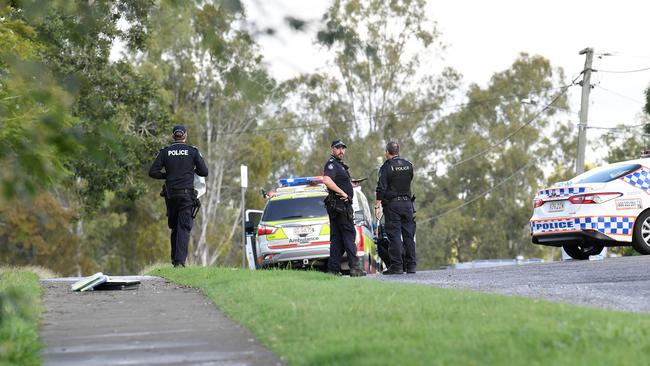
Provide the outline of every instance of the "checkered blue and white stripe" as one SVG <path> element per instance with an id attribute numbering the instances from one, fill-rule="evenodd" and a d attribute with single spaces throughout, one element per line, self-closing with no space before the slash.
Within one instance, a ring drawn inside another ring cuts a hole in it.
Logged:
<path id="1" fill-rule="evenodd" d="M 531 233 L 532 234 L 567 231 L 584 230 L 596 230 L 604 234 L 619 235 L 632 235 L 632 233 L 635 217 L 609 216 L 603 217 L 590 217 L 568 218 L 565 220 L 538 220 L 529 222 Z"/>
<path id="2" fill-rule="evenodd" d="M 633 186 L 643 190 L 650 194 L 650 170 L 644 167 L 636 171 L 621 178 L 624 181 L 632 185 Z"/>
<path id="3" fill-rule="evenodd" d="M 582 230 L 588 229 L 597 230 L 604 234 L 627 235 L 631 235 L 635 218 L 631 217 L 609 216 L 611 217 L 587 217 L 575 218 L 574 221 Z"/>
<path id="4" fill-rule="evenodd" d="M 552 188 L 541 190 L 538 192 L 537 196 L 543 195 L 549 197 L 567 197 L 572 195 L 586 192 L 586 187 L 567 187 L 565 188 Z"/>

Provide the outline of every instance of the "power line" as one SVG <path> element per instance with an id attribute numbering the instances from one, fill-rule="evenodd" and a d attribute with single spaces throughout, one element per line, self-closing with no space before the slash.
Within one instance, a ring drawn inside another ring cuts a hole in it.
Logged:
<path id="1" fill-rule="evenodd" d="M 632 134 L 623 134 L 620 132 L 609 132 L 602 135 L 604 136 L 615 139 L 622 139 L 627 140 L 634 139 L 639 136 L 644 137 L 650 136 L 650 134 L 645 134 L 647 133 L 641 134 L 636 134 L 638 133 Z"/>
<path id="2" fill-rule="evenodd" d="M 627 126 L 608 127 L 590 126 L 586 127 L 589 129 L 609 130 L 614 131 L 625 131 L 637 128 L 646 126 L 647 124 L 645 123 L 643 124 L 642 124 Z"/>
<path id="3" fill-rule="evenodd" d="M 646 68 L 631 70 L 618 70 L 614 71 L 610 70 L 598 70 L 594 69 L 592 70 L 596 72 L 609 73 L 634 73 L 646 71 L 650 70 L 650 66 Z"/>
<path id="4" fill-rule="evenodd" d="M 364 121 L 374 119 L 378 119 L 395 115 L 405 115 L 419 113 L 423 113 L 440 110 L 445 110 L 471 106 L 472 105 L 483 105 L 490 102 L 499 101 L 505 98 L 510 99 L 514 99 L 516 98 L 523 99 L 535 93 L 539 93 L 545 91 L 559 90 L 564 88 L 567 86 L 562 86 L 558 87 L 552 87 L 539 89 L 523 94 L 513 94 L 481 99 L 445 106 L 440 106 L 437 104 L 424 104 L 423 107 L 408 111 L 400 111 L 378 115 L 379 116 L 356 118 L 351 118 L 343 121 L 348 122 Z M 570 110 L 567 108 L 554 107 L 557 109 L 568 111 Z M 521 103 L 525 103 L 522 100 Z M 532 104 L 531 102 L 526 104 Z"/>
<path id="5" fill-rule="evenodd" d="M 528 121 L 522 125 L 514 131 L 501 140 L 497 142 L 492 144 L 487 148 L 467 158 L 461 160 L 451 165 L 450 167 L 454 167 L 466 162 L 474 159 L 483 155 L 494 148 L 499 146 L 526 127 L 534 122 L 534 121 L 563 95 L 565 94 L 569 87 L 575 85 L 573 82 L 569 85 L 565 86 L 561 92 L 547 105 L 539 111 Z"/>
<path id="6" fill-rule="evenodd" d="M 299 125 L 295 126 L 275 127 L 244 130 L 240 131 L 226 132 L 218 132 L 217 135 L 235 135 L 253 133 L 268 132 L 280 130 L 301 129 L 307 129 L 320 126 L 325 126 L 330 124 L 326 123 L 314 123 L 316 124 Z"/>
<path id="7" fill-rule="evenodd" d="M 499 101 L 505 98 L 510 99 L 518 98 L 523 99 L 534 93 L 539 93 L 545 91 L 549 91 L 567 88 L 569 86 L 563 86 L 559 87 L 553 87 L 536 90 L 525 94 L 514 94 L 482 99 L 446 106 L 440 106 L 436 104 L 426 104 L 421 108 L 416 109 L 409 111 L 398 111 L 384 114 L 373 117 L 353 118 L 344 119 L 342 122 L 346 123 L 371 120 L 397 115 L 398 116 L 442 110 L 446 110 L 456 108 L 478 106 L 484 105 L 490 102 Z M 316 127 L 329 125 L 329 123 L 317 123 L 313 124 L 282 127 L 253 129 L 230 132 L 218 132 L 217 135 L 235 135 L 249 133 L 269 132 L 279 130 L 307 129 Z M 551 105 L 555 100 L 544 108 L 551 108 L 564 111 L 570 113 L 574 113 L 570 109 Z M 520 101 L 523 104 L 535 105 L 535 103 Z"/>
<path id="8" fill-rule="evenodd" d="M 493 191 L 497 188 L 504 184 L 508 181 L 531 165 L 536 159 L 531 160 L 522 167 L 489 189 L 479 194 L 468 201 L 466 201 L 460 205 L 446 211 L 442 213 L 427 219 L 422 220 L 418 220 L 418 223 L 425 223 L 446 215 L 452 212 L 462 208 L 472 203 Z"/>
<path id="9" fill-rule="evenodd" d="M 617 54 L 612 54 L 608 56 L 623 57 L 629 58 L 644 59 L 650 59 L 650 55 L 631 55 L 621 54 L 615 53 Z"/>
<path id="10" fill-rule="evenodd" d="M 646 104 L 643 102 L 619 93 L 612 90 L 610 90 L 599 85 L 595 85 L 600 89 L 602 89 L 608 92 L 618 96 L 622 98 L 627 99 L 636 103 L 642 104 Z"/>

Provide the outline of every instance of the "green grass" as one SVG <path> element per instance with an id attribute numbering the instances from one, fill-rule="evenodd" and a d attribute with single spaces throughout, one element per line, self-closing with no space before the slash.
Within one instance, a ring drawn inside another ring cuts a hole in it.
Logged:
<path id="1" fill-rule="evenodd" d="M 580 307 L 530 299 L 437 288 L 426 286 L 385 283 L 368 279 L 338 278 L 319 273 L 299 271 L 253 271 L 216 268 L 189 267 L 184 269 L 164 268 L 154 269 L 148 274 L 162 276 L 178 283 L 199 288 L 226 314 L 252 331 L 264 344 L 293 365 L 507 365 L 514 364 L 537 365 L 637 365 L 650 364 L 650 316 Z"/>
<path id="2" fill-rule="evenodd" d="M 39 321 L 41 305 L 41 291 L 37 273 L 22 271 L 16 269 L 0 270 L 0 365 L 41 365 L 40 353 L 41 343 L 39 339 Z"/>

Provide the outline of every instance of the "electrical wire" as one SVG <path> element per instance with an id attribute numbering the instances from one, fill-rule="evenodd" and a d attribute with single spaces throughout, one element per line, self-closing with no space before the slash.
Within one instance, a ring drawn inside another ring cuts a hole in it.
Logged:
<path id="1" fill-rule="evenodd" d="M 446 110 L 470 106 L 473 105 L 484 105 L 490 102 L 499 101 L 505 99 L 525 99 L 533 93 L 539 93 L 545 91 L 560 90 L 566 86 L 561 86 L 559 87 L 552 87 L 535 90 L 529 93 L 523 94 L 517 94 L 503 95 L 495 97 L 480 99 L 473 101 L 444 106 L 440 106 L 437 104 L 426 104 L 422 107 L 409 111 L 399 111 L 380 115 L 371 117 L 353 118 L 343 120 L 346 122 L 351 122 L 364 121 L 374 119 L 378 119 L 395 115 L 405 115 L 419 113 L 423 113 L 440 110 Z M 557 107 L 558 109 L 562 109 L 568 111 L 568 109 Z"/>
<path id="2" fill-rule="evenodd" d="M 474 101 L 445 106 L 426 104 L 421 108 L 409 111 L 398 111 L 373 117 L 353 118 L 345 119 L 341 122 L 348 123 L 382 118 L 395 115 L 399 116 L 420 113 L 425 113 L 435 111 L 446 110 L 458 108 L 484 105 L 490 102 L 499 101 L 505 99 L 524 99 L 534 92 L 524 94 L 514 94 L 476 100 Z M 326 126 L 330 123 L 317 123 L 313 124 L 293 126 L 269 128 L 262 128 L 228 132 L 217 132 L 216 135 L 236 135 L 248 133 L 252 133 L 267 132 L 279 130 L 306 129 L 322 126 Z M 565 108 L 551 105 L 555 100 L 544 108 L 551 108 L 577 114 L 577 112 L 572 112 L 569 108 Z M 533 91 L 539 93 L 545 91 L 560 90 L 568 87 L 562 86 L 560 87 L 552 87 Z M 532 103 L 522 102 L 520 103 L 535 105 Z M 571 84 L 571 86 L 576 84 Z"/>
<path id="3" fill-rule="evenodd" d="M 596 87 L 603 90 L 618 96 L 622 98 L 627 99 L 636 103 L 643 104 L 641 105 L 645 104 L 644 102 L 637 100 L 633 98 L 619 93 L 612 90 L 610 90 L 599 85 L 596 85 Z"/>
<path id="4" fill-rule="evenodd" d="M 631 55 L 615 53 L 613 54 L 609 54 L 606 56 L 622 57 L 627 58 L 646 59 L 650 59 L 650 55 Z"/>
<path id="5" fill-rule="evenodd" d="M 217 132 L 216 135 L 231 135 L 248 134 L 255 133 L 276 131 L 280 130 L 303 129 L 308 129 L 316 127 L 325 126 L 329 125 L 329 123 L 314 123 L 316 124 L 299 125 L 295 126 L 275 127 L 254 129 L 238 131 L 228 132 Z"/>
<path id="6" fill-rule="evenodd" d="M 577 79 L 583 72 L 577 75 L 570 84 L 563 87 L 561 92 L 546 106 L 543 108 L 530 120 L 497 143 L 492 145 L 478 154 L 473 155 L 450 166 L 453 167 L 480 156 L 494 147 L 498 146 L 513 136 L 526 126 L 530 124 L 538 118 L 544 111 L 552 106 L 560 97 L 566 93 L 569 87 L 574 86 Z M 489 189 L 474 197 L 470 200 L 463 203 L 462 204 L 430 218 L 417 221 L 421 223 L 425 223 L 446 215 L 452 212 L 462 208 L 472 203 L 493 191 L 511 179 L 531 165 L 537 159 L 532 159 L 522 167 Z"/>
<path id="7" fill-rule="evenodd" d="M 506 141 L 526 127 L 533 123 L 537 118 L 554 104 L 561 96 L 565 94 L 569 87 L 575 85 L 573 82 L 572 84 L 565 86 L 563 90 L 547 105 L 535 114 L 532 118 L 501 140 L 497 142 L 492 144 L 485 149 L 467 158 L 461 160 L 451 165 L 450 167 L 455 167 L 466 162 L 474 159 L 481 156 L 485 156 L 485 153 L 501 145 Z"/>
<path id="8" fill-rule="evenodd" d="M 646 71 L 650 70 L 650 66 L 646 68 L 631 70 L 613 70 L 615 71 L 609 70 L 603 70 L 591 69 L 596 72 L 607 73 L 634 73 Z"/>
<path id="9" fill-rule="evenodd" d="M 627 126 L 608 127 L 592 126 L 588 126 L 585 128 L 590 129 L 606 130 L 617 131 L 625 131 L 637 128 L 646 126 L 646 125 L 650 124 L 650 123 L 646 123 L 642 124 Z"/>
<path id="10" fill-rule="evenodd" d="M 422 220 L 417 220 L 418 223 L 422 224 L 436 219 L 457 210 L 469 205 L 482 197 L 488 194 L 507 182 L 514 177 L 519 173 L 523 171 L 531 165 L 537 159 L 532 159 L 522 167 L 489 189 L 479 194 L 468 201 L 466 201 L 458 206 L 455 207 L 433 217 Z"/>

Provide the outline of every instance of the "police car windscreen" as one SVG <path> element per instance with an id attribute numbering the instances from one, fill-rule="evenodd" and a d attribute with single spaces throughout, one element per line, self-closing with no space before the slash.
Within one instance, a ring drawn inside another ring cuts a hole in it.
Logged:
<path id="1" fill-rule="evenodd" d="M 574 183 L 603 183 L 612 181 L 635 171 L 642 166 L 639 164 L 624 164 L 622 165 L 607 166 L 602 168 L 594 169 L 574 178 Z"/>
<path id="2" fill-rule="evenodd" d="M 272 200 L 266 206 L 262 220 L 266 222 L 273 221 L 320 217 L 327 216 L 327 212 L 324 206 L 324 196 L 315 196 L 313 197 L 304 197 L 288 199 Z"/>

